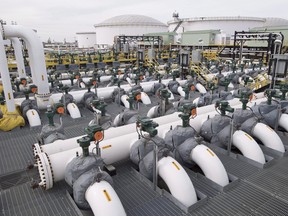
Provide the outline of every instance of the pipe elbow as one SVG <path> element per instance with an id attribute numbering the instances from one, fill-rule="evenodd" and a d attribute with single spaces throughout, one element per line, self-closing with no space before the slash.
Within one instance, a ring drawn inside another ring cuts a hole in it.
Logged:
<path id="1" fill-rule="evenodd" d="M 229 181 L 227 173 L 222 163 L 215 153 L 209 148 L 206 146 L 201 144 L 197 146 L 191 151 L 190 156 L 192 160 L 193 161 L 201 168 L 204 174 L 207 178 L 224 187 L 225 186 L 229 184 Z"/>

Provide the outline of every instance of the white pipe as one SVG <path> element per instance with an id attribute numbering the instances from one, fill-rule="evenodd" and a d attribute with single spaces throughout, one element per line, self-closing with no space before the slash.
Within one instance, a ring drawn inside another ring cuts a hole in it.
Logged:
<path id="1" fill-rule="evenodd" d="M 207 92 L 205 88 L 202 84 L 198 83 L 195 85 L 195 86 L 198 91 L 202 94 L 208 93 Z"/>
<path id="2" fill-rule="evenodd" d="M 35 154 L 42 152 L 46 152 L 48 155 L 52 154 L 66 150 L 76 148 L 78 147 L 77 139 L 83 136 L 79 136 L 62 141 L 56 141 L 52 143 L 43 145 L 40 148 L 39 144 L 35 143 L 34 146 L 36 150 Z M 177 112 L 173 114 L 156 118 L 152 120 L 160 125 L 158 129 L 158 133 L 160 137 L 164 138 L 168 127 L 169 129 L 171 124 L 174 128 L 175 125 L 180 125 L 181 121 L 178 116 L 180 113 Z M 197 108 L 197 114 L 198 114 L 196 118 L 190 120 L 190 125 L 198 132 L 200 132 L 201 125 L 206 119 L 207 121 L 207 116 L 212 117 L 216 114 L 214 105 L 211 105 L 203 107 Z M 135 132 L 135 124 L 130 124 L 114 128 L 110 128 L 107 130 L 105 130 L 105 139 L 108 139 L 120 136 L 126 134 Z M 232 103 L 235 105 L 232 105 L 234 108 L 241 107 L 238 99 L 238 103 Z M 256 101 L 253 101 L 253 103 L 259 103 L 266 99 L 265 98 L 261 98 Z M 120 115 L 117 115 L 114 120 L 114 123 L 116 126 Z M 163 130 L 160 129 L 165 126 L 165 124 L 169 125 Z M 251 102 L 246 105 L 251 106 Z M 147 115 L 149 117 L 150 109 Z"/>
<path id="3" fill-rule="evenodd" d="M 288 115 L 286 114 L 282 114 L 279 120 L 279 126 L 283 127 L 286 131 L 287 133 L 288 131 Z"/>
<path id="4" fill-rule="evenodd" d="M 285 149 L 283 144 L 280 138 L 274 130 L 269 127 L 269 126 L 262 123 L 257 123 L 254 127 L 252 131 L 252 135 L 259 139 L 264 145 L 272 149 L 276 150 L 280 152 L 285 152 Z"/>
<path id="5" fill-rule="evenodd" d="M 42 95 L 43 94 L 48 94 L 50 93 L 49 88 L 46 68 L 44 52 L 43 45 L 40 39 L 36 33 L 31 29 L 29 29 L 19 25 L 3 25 L 4 30 L 6 37 L 10 38 L 17 37 L 23 38 L 26 42 L 29 53 L 29 58 L 31 58 L 32 56 L 33 66 L 31 69 L 35 70 L 33 74 L 32 72 L 33 77 L 32 77 L 34 82 L 36 82 L 38 93 L 38 94 Z"/>
<path id="6" fill-rule="evenodd" d="M 20 41 L 19 38 L 10 38 L 11 41 L 14 48 L 15 60 L 16 58 L 17 65 L 17 69 L 19 77 L 20 78 L 26 78 L 26 73 L 25 68 L 23 55 L 22 50 L 22 46 Z"/>
<path id="7" fill-rule="evenodd" d="M 178 92 L 180 96 L 185 97 L 185 92 L 183 90 L 182 86 L 179 86 L 177 89 Z"/>
<path id="8" fill-rule="evenodd" d="M 258 162 L 262 164 L 265 164 L 265 158 L 262 150 L 259 146 L 257 142 L 248 134 L 240 130 L 238 130 L 234 132 L 233 137 L 233 145 L 239 149 L 244 156 L 248 158 Z"/>
<path id="9" fill-rule="evenodd" d="M 158 173 L 159 175 L 164 181 L 167 185 L 171 193 L 175 198 L 187 207 L 191 206 L 192 205 L 197 202 L 197 197 L 194 186 L 193 185 L 188 175 L 185 171 L 183 167 L 174 159 L 173 158 L 168 156 L 169 157 L 164 157 L 160 160 L 158 162 Z"/>
<path id="10" fill-rule="evenodd" d="M 117 194 L 113 188 L 108 182 L 104 181 L 99 181 L 101 182 L 96 182 L 90 186 L 88 188 L 85 193 L 85 198 L 89 204 L 91 208 L 94 215 L 97 216 L 126 216 L 126 214 L 123 206 Z"/>
<path id="11" fill-rule="evenodd" d="M 38 113 L 35 109 L 29 109 L 26 113 L 26 114 L 30 127 L 40 126 L 41 124 L 41 120 Z"/>
<path id="12" fill-rule="evenodd" d="M 153 114 L 155 114 L 157 109 L 158 109 L 159 106 L 154 106 L 150 108 L 147 114 L 147 117 L 152 118 L 154 118 L 155 115 Z"/>
<path id="13" fill-rule="evenodd" d="M 222 163 L 215 153 L 210 149 L 206 146 L 201 144 L 201 145 L 196 146 L 191 152 L 190 156 L 193 161 L 200 167 L 206 177 L 211 180 L 224 187 L 225 186 L 229 184 L 229 181 L 227 173 Z"/>
<path id="14" fill-rule="evenodd" d="M 74 103 L 70 103 L 67 105 L 67 109 L 72 119 L 73 117 L 73 119 L 80 118 L 81 116 L 81 114 L 79 110 L 77 105 Z"/>
<path id="15" fill-rule="evenodd" d="M 115 88 L 119 88 L 116 86 L 110 86 L 112 87 L 98 88 L 97 89 L 97 94 L 99 98 L 103 97 L 105 99 L 111 98 L 113 92 Z M 72 91 L 68 93 L 71 94 L 76 102 L 78 103 L 80 102 L 82 98 L 84 93 L 88 91 L 86 90 L 81 90 L 77 91 Z M 155 82 L 156 83 L 159 81 L 153 81 L 151 82 L 146 82 L 140 83 L 141 87 L 143 88 L 144 92 L 150 92 Z M 61 98 L 64 95 L 61 93 L 58 93 L 51 95 L 51 99 L 55 102 L 58 102 Z M 131 86 L 129 85 L 121 85 L 121 89 L 122 87 L 126 92 L 131 90 Z M 26 99 L 24 98 L 17 98 L 16 100 L 15 98 L 15 103 L 19 105 Z M 183 84 L 187 81 L 183 80 L 179 80 L 178 82 L 181 84 Z M 168 80 L 163 80 L 162 83 L 167 83 L 172 79 L 166 79 Z M 44 108 L 46 109 L 47 107 L 45 106 Z"/>
<path id="16" fill-rule="evenodd" d="M 127 99 L 130 98 L 126 95 L 122 95 L 121 97 L 121 101 L 124 105 L 125 107 L 129 109 L 130 107 L 130 105 Z"/>
<path id="17" fill-rule="evenodd" d="M 5 48 L 2 33 L 2 31 L 0 31 L 0 72 L 2 80 L 3 87 L 6 104 L 8 112 L 14 112 L 16 111 L 15 106 L 14 99 L 11 82 L 10 81 L 10 77 L 8 68 L 8 64 L 6 56 Z"/>
<path id="18" fill-rule="evenodd" d="M 141 92 L 141 99 L 142 103 L 146 105 L 151 104 L 151 102 L 150 98 L 145 92 Z"/>

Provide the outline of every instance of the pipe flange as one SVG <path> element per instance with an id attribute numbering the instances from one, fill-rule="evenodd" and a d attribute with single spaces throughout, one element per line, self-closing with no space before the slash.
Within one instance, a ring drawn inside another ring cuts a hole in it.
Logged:
<path id="1" fill-rule="evenodd" d="M 50 160 L 48 155 L 47 154 L 42 152 L 43 153 L 39 153 L 36 157 L 36 163 L 38 167 L 38 170 L 40 178 L 39 186 L 45 190 L 47 190 L 53 187 L 53 180 L 54 180 L 52 168 Z"/>
<path id="2" fill-rule="evenodd" d="M 32 145 L 33 156 L 35 161 L 35 165 L 36 163 L 36 159 L 37 155 L 43 152 L 42 146 L 37 143 L 36 143 Z"/>

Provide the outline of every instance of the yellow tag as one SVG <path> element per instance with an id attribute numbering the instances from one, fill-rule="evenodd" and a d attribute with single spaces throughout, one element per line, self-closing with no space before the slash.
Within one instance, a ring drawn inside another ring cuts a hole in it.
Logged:
<path id="1" fill-rule="evenodd" d="M 44 81 L 44 75 L 42 75 L 42 81 Z"/>
<path id="2" fill-rule="evenodd" d="M 211 150 L 209 149 L 206 150 L 213 156 L 215 156 Z"/>
<path id="3" fill-rule="evenodd" d="M 11 100 L 11 95 L 12 94 L 8 93 L 8 99 Z"/>
<path id="4" fill-rule="evenodd" d="M 110 196 L 106 190 L 103 190 L 104 195 L 105 193 L 106 198 L 108 201 L 109 203 L 111 201 L 111 197 Z"/>
<path id="5" fill-rule="evenodd" d="M 250 140 L 254 140 L 253 139 L 249 134 L 245 133 L 245 134 Z"/>
<path id="6" fill-rule="evenodd" d="M 35 115 L 34 112 L 35 111 L 32 111 L 32 115 Z"/>
<path id="7" fill-rule="evenodd" d="M 112 148 L 111 147 L 113 146 L 111 145 L 106 145 L 108 146 L 103 146 L 102 149 Z"/>
<path id="8" fill-rule="evenodd" d="M 179 166 L 173 161 L 172 164 L 177 168 L 175 169 L 180 170 Z"/>

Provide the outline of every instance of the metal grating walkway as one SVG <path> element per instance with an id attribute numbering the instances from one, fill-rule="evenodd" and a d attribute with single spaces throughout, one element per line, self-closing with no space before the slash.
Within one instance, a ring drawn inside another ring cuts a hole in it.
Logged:
<path id="1" fill-rule="evenodd" d="M 29 183 L 28 183 L 10 188 L 4 191 L 0 191 L 0 198 L 1 210 L 0 215 L 7 216 L 35 216 L 39 215 L 44 216 L 77 216 L 81 214 L 74 205 L 66 192 L 66 188 L 67 188 L 65 183 L 58 183 L 53 189 L 46 191 L 40 189 L 32 190 Z"/>
<path id="2" fill-rule="evenodd" d="M 116 191 L 126 211 L 127 215 L 151 216 L 152 215 L 166 216 L 185 215 L 177 206 L 165 197 L 161 195 L 157 192 L 152 189 L 145 181 L 141 179 L 141 175 L 136 172 L 136 171 L 129 168 L 127 169 L 131 163 L 126 164 L 128 165 L 124 165 L 125 169 L 121 168 L 117 170 L 117 175 L 113 177 L 115 191 Z"/>

